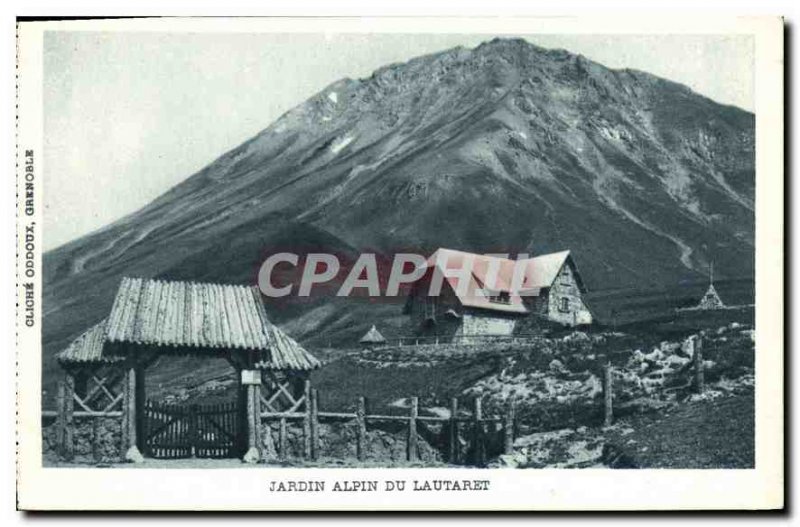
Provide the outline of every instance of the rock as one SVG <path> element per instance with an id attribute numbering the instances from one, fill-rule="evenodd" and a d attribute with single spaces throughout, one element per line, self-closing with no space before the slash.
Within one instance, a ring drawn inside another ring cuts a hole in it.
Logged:
<path id="1" fill-rule="evenodd" d="M 648 354 L 644 355 L 646 360 L 655 362 L 665 359 L 665 354 L 658 348 L 654 348 L 652 352 Z"/>
<path id="2" fill-rule="evenodd" d="M 516 452 L 511 454 L 504 454 L 499 456 L 497 465 L 501 468 L 517 468 L 523 464 L 527 461 L 527 457 L 523 453 L 519 452 Z"/>
<path id="3" fill-rule="evenodd" d="M 550 362 L 548 368 L 549 366 L 550 371 L 557 372 L 563 372 L 565 369 L 564 364 L 560 361 L 557 359 L 555 359 Z"/>
<path id="4" fill-rule="evenodd" d="M 586 343 L 591 341 L 590 337 L 586 333 L 578 331 L 576 331 L 564 337 L 563 340 L 565 342 L 575 342 Z"/>
<path id="5" fill-rule="evenodd" d="M 126 452 L 124 457 L 127 462 L 138 463 L 143 463 L 145 459 L 139 451 L 135 445 L 129 448 Z"/>
<path id="6" fill-rule="evenodd" d="M 253 464 L 258 463 L 260 459 L 260 455 L 258 451 L 255 447 L 251 447 L 244 456 L 242 460 L 244 463 Z"/>
<path id="7" fill-rule="evenodd" d="M 613 443 L 606 443 L 603 447 L 601 457 L 603 464 L 611 468 L 615 468 L 619 469 L 624 468 L 639 468 L 632 456 L 623 448 Z"/>

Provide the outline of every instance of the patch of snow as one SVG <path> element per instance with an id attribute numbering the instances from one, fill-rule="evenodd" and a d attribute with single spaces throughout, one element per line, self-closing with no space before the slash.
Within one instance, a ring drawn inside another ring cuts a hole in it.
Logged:
<path id="1" fill-rule="evenodd" d="M 347 136 L 336 141 L 330 146 L 330 150 L 333 154 L 337 154 L 348 145 L 353 141 L 354 137 L 352 136 Z"/>
<path id="2" fill-rule="evenodd" d="M 332 101 L 335 104 L 339 103 L 338 102 L 338 94 L 335 92 L 330 92 L 328 95 L 328 99 Z"/>

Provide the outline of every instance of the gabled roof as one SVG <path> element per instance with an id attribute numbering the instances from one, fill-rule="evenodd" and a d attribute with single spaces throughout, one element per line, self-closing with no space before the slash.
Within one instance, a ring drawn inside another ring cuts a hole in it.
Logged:
<path id="1" fill-rule="evenodd" d="M 387 341 L 383 336 L 377 329 L 373 324 L 369 331 L 360 339 L 359 343 L 384 343 Z"/>
<path id="2" fill-rule="evenodd" d="M 511 313 L 524 314 L 528 312 L 524 306 L 520 297 L 513 289 L 513 281 L 515 261 L 507 259 L 441 248 L 431 255 L 426 262 L 426 266 L 431 269 L 437 269 L 441 271 L 463 269 L 468 259 L 472 260 L 471 274 L 466 285 L 461 285 L 458 277 L 445 277 L 444 281 L 448 283 L 463 306 Z M 507 293 L 509 299 L 508 303 L 491 302 L 490 297 L 500 293 Z"/>
<path id="3" fill-rule="evenodd" d="M 180 348 L 182 352 L 209 351 L 224 355 L 236 350 L 257 352 L 259 368 L 305 370 L 317 368 L 322 364 L 300 345 L 268 320 L 258 289 L 244 286 L 131 278 L 123 278 L 108 318 L 83 334 L 57 357 L 63 362 L 99 362 L 111 360 L 120 353 L 109 353 L 109 346 L 122 343 L 165 348 Z"/>
<path id="4" fill-rule="evenodd" d="M 547 254 L 524 260 L 519 260 L 526 266 L 525 277 L 522 287 L 523 290 L 538 289 L 547 288 L 551 287 L 557 276 L 560 271 L 570 257 L 570 250 Z"/>
<path id="5" fill-rule="evenodd" d="M 197 283 L 131 278 L 123 278 L 109 316 L 106 334 L 109 342 L 121 342 L 167 346 L 185 346 L 211 348 L 267 349 L 272 344 L 268 330 L 269 324 L 258 291 L 251 287 L 205 283 Z"/>
<path id="6" fill-rule="evenodd" d="M 124 356 L 104 354 L 106 319 L 103 320 L 86 331 L 77 338 L 66 348 L 55 356 L 61 364 L 76 363 L 106 363 L 108 364 L 124 360 Z"/>

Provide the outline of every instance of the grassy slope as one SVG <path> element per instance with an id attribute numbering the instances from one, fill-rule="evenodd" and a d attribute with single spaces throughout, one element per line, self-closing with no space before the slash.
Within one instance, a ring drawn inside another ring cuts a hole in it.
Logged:
<path id="1" fill-rule="evenodd" d="M 754 426 L 754 395 L 752 391 L 745 394 L 711 400 L 689 402 L 678 406 L 668 413 L 652 413 L 637 415 L 625 420 L 623 425 L 633 427 L 634 433 L 616 439 L 641 468 L 753 468 L 755 463 Z"/>

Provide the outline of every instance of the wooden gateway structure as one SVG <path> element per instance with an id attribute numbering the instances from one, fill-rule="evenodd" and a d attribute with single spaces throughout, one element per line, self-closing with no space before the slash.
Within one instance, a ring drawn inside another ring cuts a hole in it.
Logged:
<path id="1" fill-rule="evenodd" d="M 122 451 L 126 460 L 137 462 L 143 459 L 142 454 L 163 457 L 185 457 L 207 453 L 212 456 L 241 456 L 246 462 L 256 462 L 273 452 L 271 434 L 262 435 L 261 412 L 304 412 L 310 400 L 309 372 L 321 366 L 316 358 L 268 320 L 259 289 L 244 286 L 123 278 L 108 317 L 85 332 L 57 356 L 65 375 L 59 386 L 58 407 L 58 442 L 61 455 L 69 460 L 73 454 L 75 418 L 119 418 L 122 422 Z M 176 408 L 146 400 L 145 379 L 148 367 L 164 355 L 225 358 L 237 372 L 238 394 L 236 404 L 200 407 Z"/>

